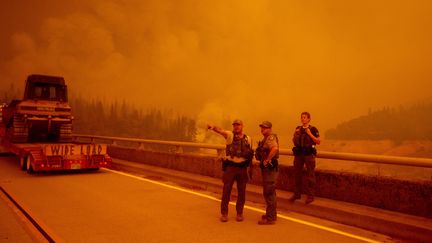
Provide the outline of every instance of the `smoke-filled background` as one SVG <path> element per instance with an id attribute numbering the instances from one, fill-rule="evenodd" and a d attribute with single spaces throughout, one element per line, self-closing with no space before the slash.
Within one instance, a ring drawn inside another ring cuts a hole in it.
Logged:
<path id="1" fill-rule="evenodd" d="M 0 2 L 0 85 L 14 83 L 19 89 L 24 83 L 25 77 L 32 72 L 65 76 L 73 96 L 99 97 L 107 101 L 121 99 L 145 108 L 171 109 L 179 113 L 196 118 L 200 127 L 207 122 L 219 124 L 227 119 L 240 118 L 244 120 L 249 132 L 258 133 L 257 124 L 264 119 L 273 121 L 279 133 L 290 133 L 299 121 L 299 113 L 306 110 L 312 113 L 313 123 L 323 131 L 333 127 L 342 122 L 386 106 L 410 105 L 431 100 L 432 76 L 432 2 L 426 0 L 402 1 L 348 1 L 338 0 L 322 1 L 242 0 L 236 1 L 180 0 L 75 0 L 65 1 L 43 0 L 18 0 Z"/>

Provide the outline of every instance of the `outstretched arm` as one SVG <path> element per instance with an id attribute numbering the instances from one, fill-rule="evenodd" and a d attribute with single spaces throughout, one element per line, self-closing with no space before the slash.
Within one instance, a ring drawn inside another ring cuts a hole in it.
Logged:
<path id="1" fill-rule="evenodd" d="M 227 132 L 221 128 L 219 127 L 213 126 L 215 125 L 207 125 L 207 129 L 211 130 L 221 135 L 226 139 L 228 136 Z"/>

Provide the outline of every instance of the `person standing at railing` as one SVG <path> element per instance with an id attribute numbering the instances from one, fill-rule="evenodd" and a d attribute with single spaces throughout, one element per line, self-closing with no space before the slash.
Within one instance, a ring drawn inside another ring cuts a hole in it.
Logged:
<path id="1" fill-rule="evenodd" d="M 240 222 L 244 220 L 243 211 L 245 202 L 246 186 L 248 179 L 248 170 L 247 168 L 252 166 L 253 151 L 251 138 L 243 133 L 243 122 L 237 119 L 232 122 L 233 129 L 232 131 L 222 130 L 224 129 L 211 125 L 207 125 L 207 128 L 223 136 L 226 140 L 226 156 L 222 163 L 223 175 L 222 179 L 223 181 L 223 189 L 221 205 L 221 216 L 220 220 L 223 222 L 228 222 L 228 207 L 232 188 L 235 180 L 237 184 L 238 196 L 236 204 L 236 209 L 237 213 L 236 220 Z M 252 168 L 248 169 L 252 171 Z"/>
<path id="2" fill-rule="evenodd" d="M 309 204 L 314 201 L 314 196 L 316 183 L 315 174 L 315 169 L 316 163 L 315 158 L 317 153 L 316 149 L 316 145 L 320 144 L 319 130 L 315 127 L 310 125 L 311 118 L 310 113 L 304 111 L 301 115 L 301 121 L 302 125 L 297 127 L 294 133 L 293 138 L 293 142 L 295 147 L 293 148 L 294 160 L 295 189 L 293 194 L 289 200 L 292 202 L 301 198 L 302 186 L 302 176 L 303 168 L 306 167 L 306 175 L 305 175 L 307 184 L 305 190 L 307 197 L 304 204 Z"/>
<path id="3" fill-rule="evenodd" d="M 264 136 L 262 141 L 260 141 L 256 150 L 255 155 L 256 159 L 260 162 L 260 166 L 262 174 L 263 188 L 263 195 L 266 202 L 266 214 L 262 216 L 261 220 L 258 221 L 258 224 L 263 225 L 269 225 L 274 224 L 277 219 L 277 215 L 276 208 L 277 205 L 276 200 L 276 183 L 278 167 L 279 147 L 279 143 L 278 138 L 276 134 L 272 133 L 272 123 L 268 121 L 263 121 L 260 125 L 262 135 Z"/>

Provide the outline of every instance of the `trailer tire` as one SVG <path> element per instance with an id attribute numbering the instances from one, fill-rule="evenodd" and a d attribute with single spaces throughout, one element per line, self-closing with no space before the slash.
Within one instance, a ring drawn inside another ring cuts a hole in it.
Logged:
<path id="1" fill-rule="evenodd" d="M 31 174 L 34 173 L 33 167 L 32 167 L 31 163 L 30 156 L 27 156 L 26 159 L 26 165 L 27 173 Z"/>
<path id="2" fill-rule="evenodd" d="M 29 156 L 20 156 L 20 169 L 24 171 L 27 169 L 27 163 L 26 165 L 27 161 L 27 157 Z"/>

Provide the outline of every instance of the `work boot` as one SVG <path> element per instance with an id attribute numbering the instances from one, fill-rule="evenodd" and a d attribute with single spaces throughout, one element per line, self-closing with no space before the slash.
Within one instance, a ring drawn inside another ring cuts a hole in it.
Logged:
<path id="1" fill-rule="evenodd" d="M 242 214 L 237 214 L 236 219 L 237 222 L 240 222 L 244 220 L 244 218 Z"/>
<path id="2" fill-rule="evenodd" d="M 308 196 L 306 200 L 305 199 L 305 204 L 309 204 L 313 202 L 314 201 L 314 197 L 312 196 Z"/>
<path id="3" fill-rule="evenodd" d="M 294 202 L 294 201 L 299 199 L 302 197 L 299 195 L 294 194 L 288 199 L 290 202 Z"/>
<path id="4" fill-rule="evenodd" d="M 262 218 L 263 219 L 267 219 L 267 215 L 266 214 L 262 215 L 261 219 Z M 276 219 L 273 221 L 277 221 L 277 217 Z"/>
<path id="5" fill-rule="evenodd" d="M 221 215 L 220 220 L 222 222 L 227 222 L 228 220 L 228 219 L 227 215 Z"/>
<path id="6" fill-rule="evenodd" d="M 266 216 L 265 218 L 258 221 L 258 224 L 261 225 L 271 225 L 275 224 L 275 221 L 273 220 L 269 220 Z"/>

